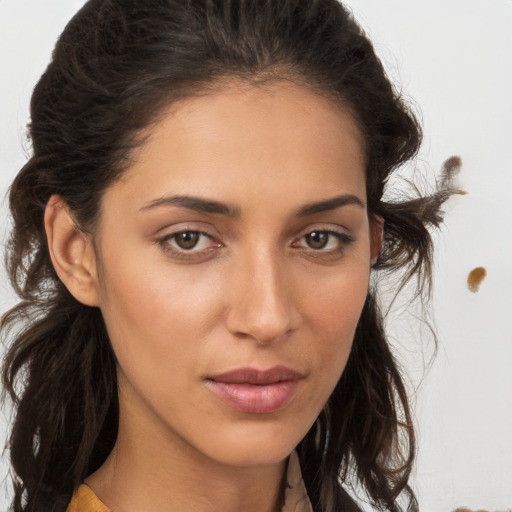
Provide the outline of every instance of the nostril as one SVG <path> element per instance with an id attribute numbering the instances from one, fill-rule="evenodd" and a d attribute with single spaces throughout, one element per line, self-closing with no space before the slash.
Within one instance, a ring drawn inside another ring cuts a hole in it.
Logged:
<path id="1" fill-rule="evenodd" d="M 238 303 L 233 307 L 228 316 L 228 329 L 237 337 L 241 339 L 252 339 L 261 345 L 263 345 L 277 342 L 284 338 L 288 337 L 293 330 L 296 323 L 293 309 L 288 303 L 286 306 L 274 307 L 265 311 L 261 308 L 250 307 L 248 304 Z"/>

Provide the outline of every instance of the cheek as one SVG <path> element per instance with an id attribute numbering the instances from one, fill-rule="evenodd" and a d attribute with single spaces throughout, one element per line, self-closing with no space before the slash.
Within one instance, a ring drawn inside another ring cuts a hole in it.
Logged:
<path id="1" fill-rule="evenodd" d="M 367 295 L 368 272 L 362 267 L 360 269 L 354 268 L 352 272 L 340 274 L 337 279 L 332 278 L 326 281 L 323 286 L 317 287 L 314 293 L 310 293 L 307 300 L 303 304 L 303 311 L 308 313 L 304 315 L 306 332 L 304 333 L 306 342 L 301 347 L 303 351 L 301 358 L 308 361 L 309 367 L 313 370 L 310 375 L 311 381 L 305 401 L 304 411 L 308 411 L 308 421 L 306 427 L 314 422 L 331 395 L 345 368 L 351 351 L 355 332 Z"/>
<path id="2" fill-rule="evenodd" d="M 305 289 L 302 295 L 308 303 L 305 307 L 308 311 L 307 315 L 310 321 L 316 324 L 317 332 L 324 333 L 329 337 L 355 329 L 358 320 L 367 296 L 369 279 L 369 260 L 365 259 L 346 266 L 329 275 L 323 276 L 312 276 L 309 282 L 309 293 Z"/>
<path id="3" fill-rule="evenodd" d="M 192 282 L 188 273 L 171 272 L 170 266 L 160 265 L 140 265 L 126 257 L 114 264 L 105 263 L 105 279 L 102 292 L 102 311 L 114 351 L 121 366 L 128 371 L 132 367 L 139 372 L 155 371 L 155 366 L 165 363 L 167 372 L 178 371 L 186 362 L 193 361 L 199 348 L 211 329 L 215 315 L 215 294 L 211 293 L 213 284 L 209 278 Z"/>
<path id="4" fill-rule="evenodd" d="M 323 370 L 327 372 L 332 376 L 339 378 L 344 368 L 350 352 L 358 322 L 367 296 L 369 272 L 363 265 L 342 274 L 336 279 L 331 279 L 309 296 L 308 301 L 308 317 L 312 335 L 315 342 L 315 354 L 318 358 Z"/>

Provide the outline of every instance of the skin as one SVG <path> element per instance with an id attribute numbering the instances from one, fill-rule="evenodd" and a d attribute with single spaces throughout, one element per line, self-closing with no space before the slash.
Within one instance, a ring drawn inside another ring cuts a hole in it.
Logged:
<path id="1" fill-rule="evenodd" d="M 52 260 L 62 280 L 80 301 L 101 308 L 119 365 L 120 427 L 116 447 L 103 466 L 86 480 L 104 503 L 117 512 L 145 511 L 149 502 L 153 512 L 173 510 L 216 511 L 277 511 L 286 458 L 312 426 L 345 367 L 368 288 L 371 260 L 380 250 L 381 224 L 370 221 L 366 207 L 365 158 L 359 129 L 347 111 L 303 87 L 281 82 L 261 87 L 228 83 L 216 92 L 184 101 L 163 113 L 122 178 L 107 189 L 102 201 L 100 222 L 93 238 L 74 231 L 69 212 L 58 196 L 53 196 L 47 208 L 46 223 Z M 221 401 L 210 389 L 207 377 L 242 367 L 266 369 L 281 364 L 300 373 L 301 378 L 294 397 L 276 412 L 260 414 L 242 412 Z M 213 213 L 197 210 L 197 204 L 176 204 L 175 196 L 220 202 L 230 211 Z M 197 245 L 184 250 L 175 235 L 184 232 L 199 236 Z M 324 204 L 330 199 L 349 196 L 348 205 Z M 313 211 L 312 204 L 323 204 L 323 211 Z"/>

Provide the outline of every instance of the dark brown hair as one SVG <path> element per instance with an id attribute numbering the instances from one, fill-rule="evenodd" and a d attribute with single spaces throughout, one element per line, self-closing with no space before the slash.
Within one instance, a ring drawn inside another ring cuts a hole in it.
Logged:
<path id="1" fill-rule="evenodd" d="M 43 223 L 44 210 L 51 194 L 60 194 L 74 214 L 78 229 L 93 233 L 103 192 L 129 166 L 130 150 L 140 142 L 137 135 L 155 119 L 164 106 L 233 77 L 258 83 L 279 78 L 300 83 L 339 102 L 353 114 L 364 137 L 367 160 L 368 215 L 384 218 L 384 246 L 374 270 L 401 271 L 405 280 L 416 274 L 420 286 L 430 281 L 431 243 L 428 227 L 441 221 L 440 207 L 450 192 L 393 203 L 384 202 L 383 194 L 391 172 L 416 155 L 422 137 L 418 122 L 389 81 L 369 41 L 346 8 L 334 0 L 89 0 L 64 30 L 54 50 L 53 59 L 32 93 L 30 133 L 34 153 L 12 183 L 9 202 L 14 225 L 6 254 L 11 282 L 22 301 L 3 317 L 2 328 L 12 341 L 3 368 L 3 384 L 17 407 L 9 446 L 14 478 L 13 512 L 64 512 L 75 487 L 103 463 L 116 441 L 118 414 L 116 364 L 100 310 L 77 302 L 57 278 L 49 257 Z M 371 288 L 360 319 L 348 365 L 318 420 L 298 447 L 304 478 L 314 511 L 356 510 L 343 487 L 355 481 L 378 508 L 393 511 L 403 510 L 398 496 L 406 497 L 405 507 L 414 511 L 417 502 L 408 484 L 415 448 L 413 425 L 403 379 L 389 347 L 374 294 Z"/>

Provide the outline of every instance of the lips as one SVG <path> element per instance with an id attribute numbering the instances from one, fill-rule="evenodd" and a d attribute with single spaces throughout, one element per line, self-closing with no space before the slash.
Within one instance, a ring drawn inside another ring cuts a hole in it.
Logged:
<path id="1" fill-rule="evenodd" d="M 243 368 L 212 376 L 207 379 L 207 384 L 210 390 L 222 401 L 228 405 L 242 412 L 256 414 L 270 413 L 280 410 L 292 401 L 304 376 L 298 372 L 282 366 L 278 366 L 265 370 L 258 370 L 251 368 Z"/>

